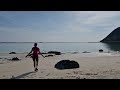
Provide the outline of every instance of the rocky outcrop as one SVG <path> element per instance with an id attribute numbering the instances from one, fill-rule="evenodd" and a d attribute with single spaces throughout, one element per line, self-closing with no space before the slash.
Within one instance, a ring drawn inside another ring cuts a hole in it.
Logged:
<path id="1" fill-rule="evenodd" d="M 67 60 L 63 60 L 59 61 L 56 65 L 55 63 L 55 68 L 62 70 L 63 69 L 70 69 L 79 68 L 79 64 L 75 61 L 71 60 L 73 61 Z"/>
<path id="2" fill-rule="evenodd" d="M 114 30 L 106 37 L 102 40 L 99 42 L 120 42 L 120 27 L 119 27 Z"/>

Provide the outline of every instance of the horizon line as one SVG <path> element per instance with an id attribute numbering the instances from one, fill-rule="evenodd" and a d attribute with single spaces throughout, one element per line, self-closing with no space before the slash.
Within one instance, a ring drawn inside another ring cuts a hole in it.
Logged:
<path id="1" fill-rule="evenodd" d="M 97 42 L 35 42 L 38 43 L 99 43 Z M 1 43 L 36 43 L 34 42 L 0 42 Z"/>

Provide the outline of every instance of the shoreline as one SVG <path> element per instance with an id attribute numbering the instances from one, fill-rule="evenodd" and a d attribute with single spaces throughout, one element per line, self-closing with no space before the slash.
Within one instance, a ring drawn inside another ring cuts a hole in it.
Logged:
<path id="1" fill-rule="evenodd" d="M 110 56 L 114 56 L 112 57 L 116 56 L 120 56 L 120 53 L 118 52 L 114 52 L 110 53 L 106 52 L 99 53 L 101 52 L 91 52 L 87 53 L 79 52 L 69 52 L 65 53 L 61 53 L 61 55 L 50 54 L 46 53 L 48 54 L 42 54 L 47 57 L 49 55 L 53 55 L 50 57 L 61 56 L 62 55 L 67 57 L 71 57 L 72 59 L 73 55 L 75 57 L 99 57 Z M 15 54 L 3 53 L 0 52 L 0 64 L 4 64 L 12 62 L 18 62 L 13 60 L 14 61 L 10 60 L 15 57 L 18 57 L 20 60 L 17 61 L 24 60 L 26 60 L 25 56 L 29 53 L 28 52 L 18 53 Z M 33 58 L 28 57 L 31 59 Z M 38 56 L 41 57 L 41 55 Z"/>

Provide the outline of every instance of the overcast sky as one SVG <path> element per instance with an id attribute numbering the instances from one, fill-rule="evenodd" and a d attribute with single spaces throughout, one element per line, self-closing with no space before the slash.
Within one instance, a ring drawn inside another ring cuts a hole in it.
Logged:
<path id="1" fill-rule="evenodd" d="M 120 26 L 120 11 L 0 11 L 0 42 L 24 42 L 68 42 L 97 42 L 104 38 L 105 37 L 112 31 L 116 28 Z"/>

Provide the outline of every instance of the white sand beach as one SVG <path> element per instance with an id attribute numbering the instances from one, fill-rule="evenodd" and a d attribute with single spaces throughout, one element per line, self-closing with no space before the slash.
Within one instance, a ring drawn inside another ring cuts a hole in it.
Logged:
<path id="1" fill-rule="evenodd" d="M 56 55 L 52 57 L 48 57 L 44 58 L 41 56 L 39 56 L 39 63 L 38 72 L 32 72 L 34 71 L 32 58 L 29 57 L 25 58 L 25 55 L 27 54 L 16 54 L 0 53 L 0 79 L 120 79 L 120 54 L 102 53 L 78 53 L 74 54 L 70 53 L 66 53 L 61 55 Z M 73 69 L 57 70 L 59 69 L 54 68 L 54 66 L 58 61 L 62 61 L 60 60 L 73 60 L 78 62 L 80 66 L 79 68 Z M 17 57 L 21 59 L 20 61 L 13 61 L 5 60 L 7 56 L 7 58 Z"/>

